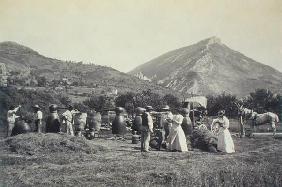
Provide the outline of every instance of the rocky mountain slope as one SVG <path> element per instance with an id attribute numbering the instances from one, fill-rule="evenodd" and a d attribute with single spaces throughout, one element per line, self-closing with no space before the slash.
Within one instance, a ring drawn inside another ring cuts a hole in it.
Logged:
<path id="1" fill-rule="evenodd" d="M 281 93 L 282 87 L 282 73 L 269 66 L 260 63 L 247 57 L 241 53 L 233 50 L 221 42 L 219 38 L 213 37 L 201 41 L 193 45 L 168 52 L 136 68 L 129 73 L 133 75 L 141 75 L 160 85 L 179 91 L 186 93 L 202 94 L 206 95 L 211 94 L 216 94 L 224 92 L 235 94 L 239 96 L 244 96 L 258 88 L 267 88 Z"/>
<path id="2" fill-rule="evenodd" d="M 84 64 L 81 62 L 77 63 L 58 60 L 56 59 L 48 58 L 29 48 L 18 44 L 14 42 L 2 42 L 0 45 L 0 63 L 5 63 L 11 77 L 16 76 L 18 79 L 28 81 L 44 77 L 47 82 L 58 81 L 64 79 L 66 79 L 73 83 L 93 88 L 97 90 L 106 90 L 110 88 L 116 89 L 120 92 L 130 91 L 137 92 L 137 91 L 150 89 L 162 93 L 167 93 L 169 90 L 158 85 L 142 80 L 130 75 L 118 71 L 112 68 L 108 67 L 91 64 Z"/>

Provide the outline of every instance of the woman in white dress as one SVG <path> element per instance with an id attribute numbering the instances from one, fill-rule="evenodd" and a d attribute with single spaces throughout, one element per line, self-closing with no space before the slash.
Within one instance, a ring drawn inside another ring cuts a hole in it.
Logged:
<path id="1" fill-rule="evenodd" d="M 218 112 L 218 118 L 213 121 L 212 126 L 216 123 L 218 123 L 219 124 L 218 139 L 217 149 L 222 152 L 228 153 L 232 153 L 235 152 L 234 145 L 231 135 L 228 129 L 229 127 L 229 121 L 227 117 L 225 116 L 225 112 L 226 111 L 222 110 Z"/>
<path id="2" fill-rule="evenodd" d="M 168 150 L 173 151 L 187 152 L 188 150 L 187 146 L 186 139 L 184 132 L 181 126 L 182 122 L 184 117 L 178 113 L 179 114 L 174 115 L 167 119 L 168 122 L 172 123 L 169 134 L 167 140 L 167 146 Z"/>

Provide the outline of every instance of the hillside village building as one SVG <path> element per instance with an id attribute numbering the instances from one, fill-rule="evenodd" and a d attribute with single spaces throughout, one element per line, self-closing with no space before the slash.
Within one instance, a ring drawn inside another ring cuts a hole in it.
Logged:
<path id="1" fill-rule="evenodd" d="M 4 63 L 0 63 L 0 87 L 7 87 L 7 83 L 8 75 L 7 71 L 6 66 Z"/>

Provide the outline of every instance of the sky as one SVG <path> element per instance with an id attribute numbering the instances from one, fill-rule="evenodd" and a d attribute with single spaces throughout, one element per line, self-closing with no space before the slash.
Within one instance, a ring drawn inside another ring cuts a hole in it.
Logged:
<path id="1" fill-rule="evenodd" d="M 214 36 L 219 37 L 223 43 L 257 61 L 271 66 L 282 72 L 282 0 L 0 0 L 0 41 L 13 41 L 29 47 L 48 57 L 64 60 L 82 61 L 86 63 L 92 63 L 112 67 L 123 72 L 127 72 L 144 63 L 168 51 L 190 45 L 207 38 Z"/>

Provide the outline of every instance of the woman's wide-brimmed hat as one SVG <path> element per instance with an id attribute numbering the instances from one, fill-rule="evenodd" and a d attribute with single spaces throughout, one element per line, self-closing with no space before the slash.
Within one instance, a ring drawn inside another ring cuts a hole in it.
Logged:
<path id="1" fill-rule="evenodd" d="M 218 113 L 219 116 L 223 116 L 225 114 L 225 110 L 220 110 Z"/>
<path id="2" fill-rule="evenodd" d="M 40 106 L 38 105 L 34 105 L 33 108 L 40 109 Z"/>
<path id="3" fill-rule="evenodd" d="M 170 107 L 167 105 L 166 105 L 161 109 L 164 110 L 170 110 Z"/>
<path id="4" fill-rule="evenodd" d="M 153 111 L 153 107 L 151 106 L 146 106 L 145 109 L 146 107 L 146 111 Z"/>

